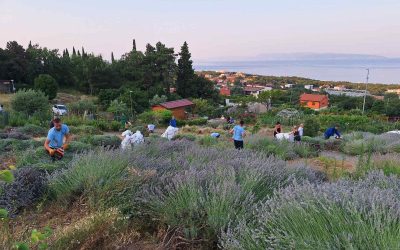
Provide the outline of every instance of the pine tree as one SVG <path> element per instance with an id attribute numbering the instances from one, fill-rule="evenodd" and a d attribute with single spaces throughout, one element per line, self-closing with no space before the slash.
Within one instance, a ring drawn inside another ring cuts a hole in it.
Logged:
<path id="1" fill-rule="evenodd" d="M 133 45 L 132 49 L 133 51 L 137 51 L 136 46 L 136 42 L 134 38 L 133 40 L 133 42 L 132 47 Z"/>
<path id="2" fill-rule="evenodd" d="M 191 54 L 189 51 L 188 45 L 186 40 L 181 48 L 181 52 L 179 53 L 180 57 L 178 60 L 178 68 L 176 85 L 177 87 L 177 92 L 180 96 L 185 97 L 195 96 L 196 95 L 195 90 L 191 84 L 194 77 L 194 70 L 192 66 Z"/>

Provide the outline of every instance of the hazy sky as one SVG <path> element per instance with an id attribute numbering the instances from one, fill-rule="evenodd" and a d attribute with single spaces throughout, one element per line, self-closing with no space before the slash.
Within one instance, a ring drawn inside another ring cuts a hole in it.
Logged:
<path id="1" fill-rule="evenodd" d="M 132 38 L 136 39 L 138 49 L 144 49 L 146 43 L 154 43 L 160 41 L 179 50 L 179 46 L 186 40 L 195 59 L 220 58 L 235 56 L 241 57 L 272 53 L 313 52 L 353 53 L 382 55 L 392 57 L 400 57 L 400 0 L 223 0 L 115 0 L 111 1 L 97 0 L 0 0 L 0 47 L 4 48 L 8 40 L 15 40 L 26 46 L 30 40 L 43 46 L 60 49 L 84 46 L 86 51 L 100 53 L 108 59 L 112 50 L 117 57 L 131 49 Z"/>

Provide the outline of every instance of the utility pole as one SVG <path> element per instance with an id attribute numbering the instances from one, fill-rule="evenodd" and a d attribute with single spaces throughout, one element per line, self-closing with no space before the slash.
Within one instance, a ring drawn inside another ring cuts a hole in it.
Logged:
<path id="1" fill-rule="evenodd" d="M 369 80 L 369 72 L 370 74 L 369 68 L 365 69 L 367 70 L 367 75 L 366 79 L 365 90 L 363 104 L 362 114 L 364 114 L 365 110 L 366 97 L 367 93 L 367 87 Z"/>

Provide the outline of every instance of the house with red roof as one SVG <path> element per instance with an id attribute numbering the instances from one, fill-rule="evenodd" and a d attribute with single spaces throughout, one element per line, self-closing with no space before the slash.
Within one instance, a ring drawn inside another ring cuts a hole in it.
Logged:
<path id="1" fill-rule="evenodd" d="M 316 110 L 318 110 L 326 108 L 329 106 L 329 100 L 327 95 L 309 94 L 302 94 L 300 97 L 300 105 Z"/>
<path id="2" fill-rule="evenodd" d="M 194 105 L 194 103 L 187 99 L 180 99 L 182 100 L 171 101 L 162 103 L 155 105 L 152 106 L 152 111 L 168 110 L 172 111 L 173 117 L 174 115 L 176 119 L 181 120 L 187 119 L 187 114 L 190 112 Z"/>
<path id="3" fill-rule="evenodd" d="M 231 94 L 231 92 L 229 88 L 227 87 L 223 87 L 221 88 L 220 89 L 220 95 L 225 96 L 230 96 Z"/>

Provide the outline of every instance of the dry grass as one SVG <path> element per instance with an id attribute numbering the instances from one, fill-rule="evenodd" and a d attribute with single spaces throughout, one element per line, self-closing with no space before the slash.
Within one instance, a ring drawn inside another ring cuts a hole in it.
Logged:
<path id="1" fill-rule="evenodd" d="M 90 100 L 95 101 L 97 97 L 92 96 L 88 95 L 85 95 L 81 93 L 76 91 L 72 92 L 68 91 L 69 92 L 60 92 L 58 93 L 56 98 L 51 102 L 55 103 L 59 103 L 66 104 L 76 102 L 82 100 Z"/>
<path id="2" fill-rule="evenodd" d="M 4 108 L 7 110 L 11 109 L 11 99 L 13 95 L 14 94 L 1 94 L 0 92 L 0 104 L 4 105 Z"/>
<path id="3" fill-rule="evenodd" d="M 157 245 L 156 241 L 152 236 L 147 236 L 146 239 L 136 231 L 134 226 L 127 224 L 125 219 L 117 210 L 112 208 L 101 212 L 91 211 L 85 201 L 80 199 L 76 201 L 70 207 L 64 207 L 57 204 L 46 206 L 42 209 L 40 203 L 37 208 L 26 212 L 26 213 L 12 220 L 11 225 L 14 241 L 23 242 L 27 242 L 33 229 L 41 230 L 47 226 L 51 228 L 53 232 L 47 241 L 51 247 L 67 249 L 116 249 L 120 248 L 127 249 L 133 249 L 129 247 L 140 247 L 140 249 L 156 249 Z"/>

